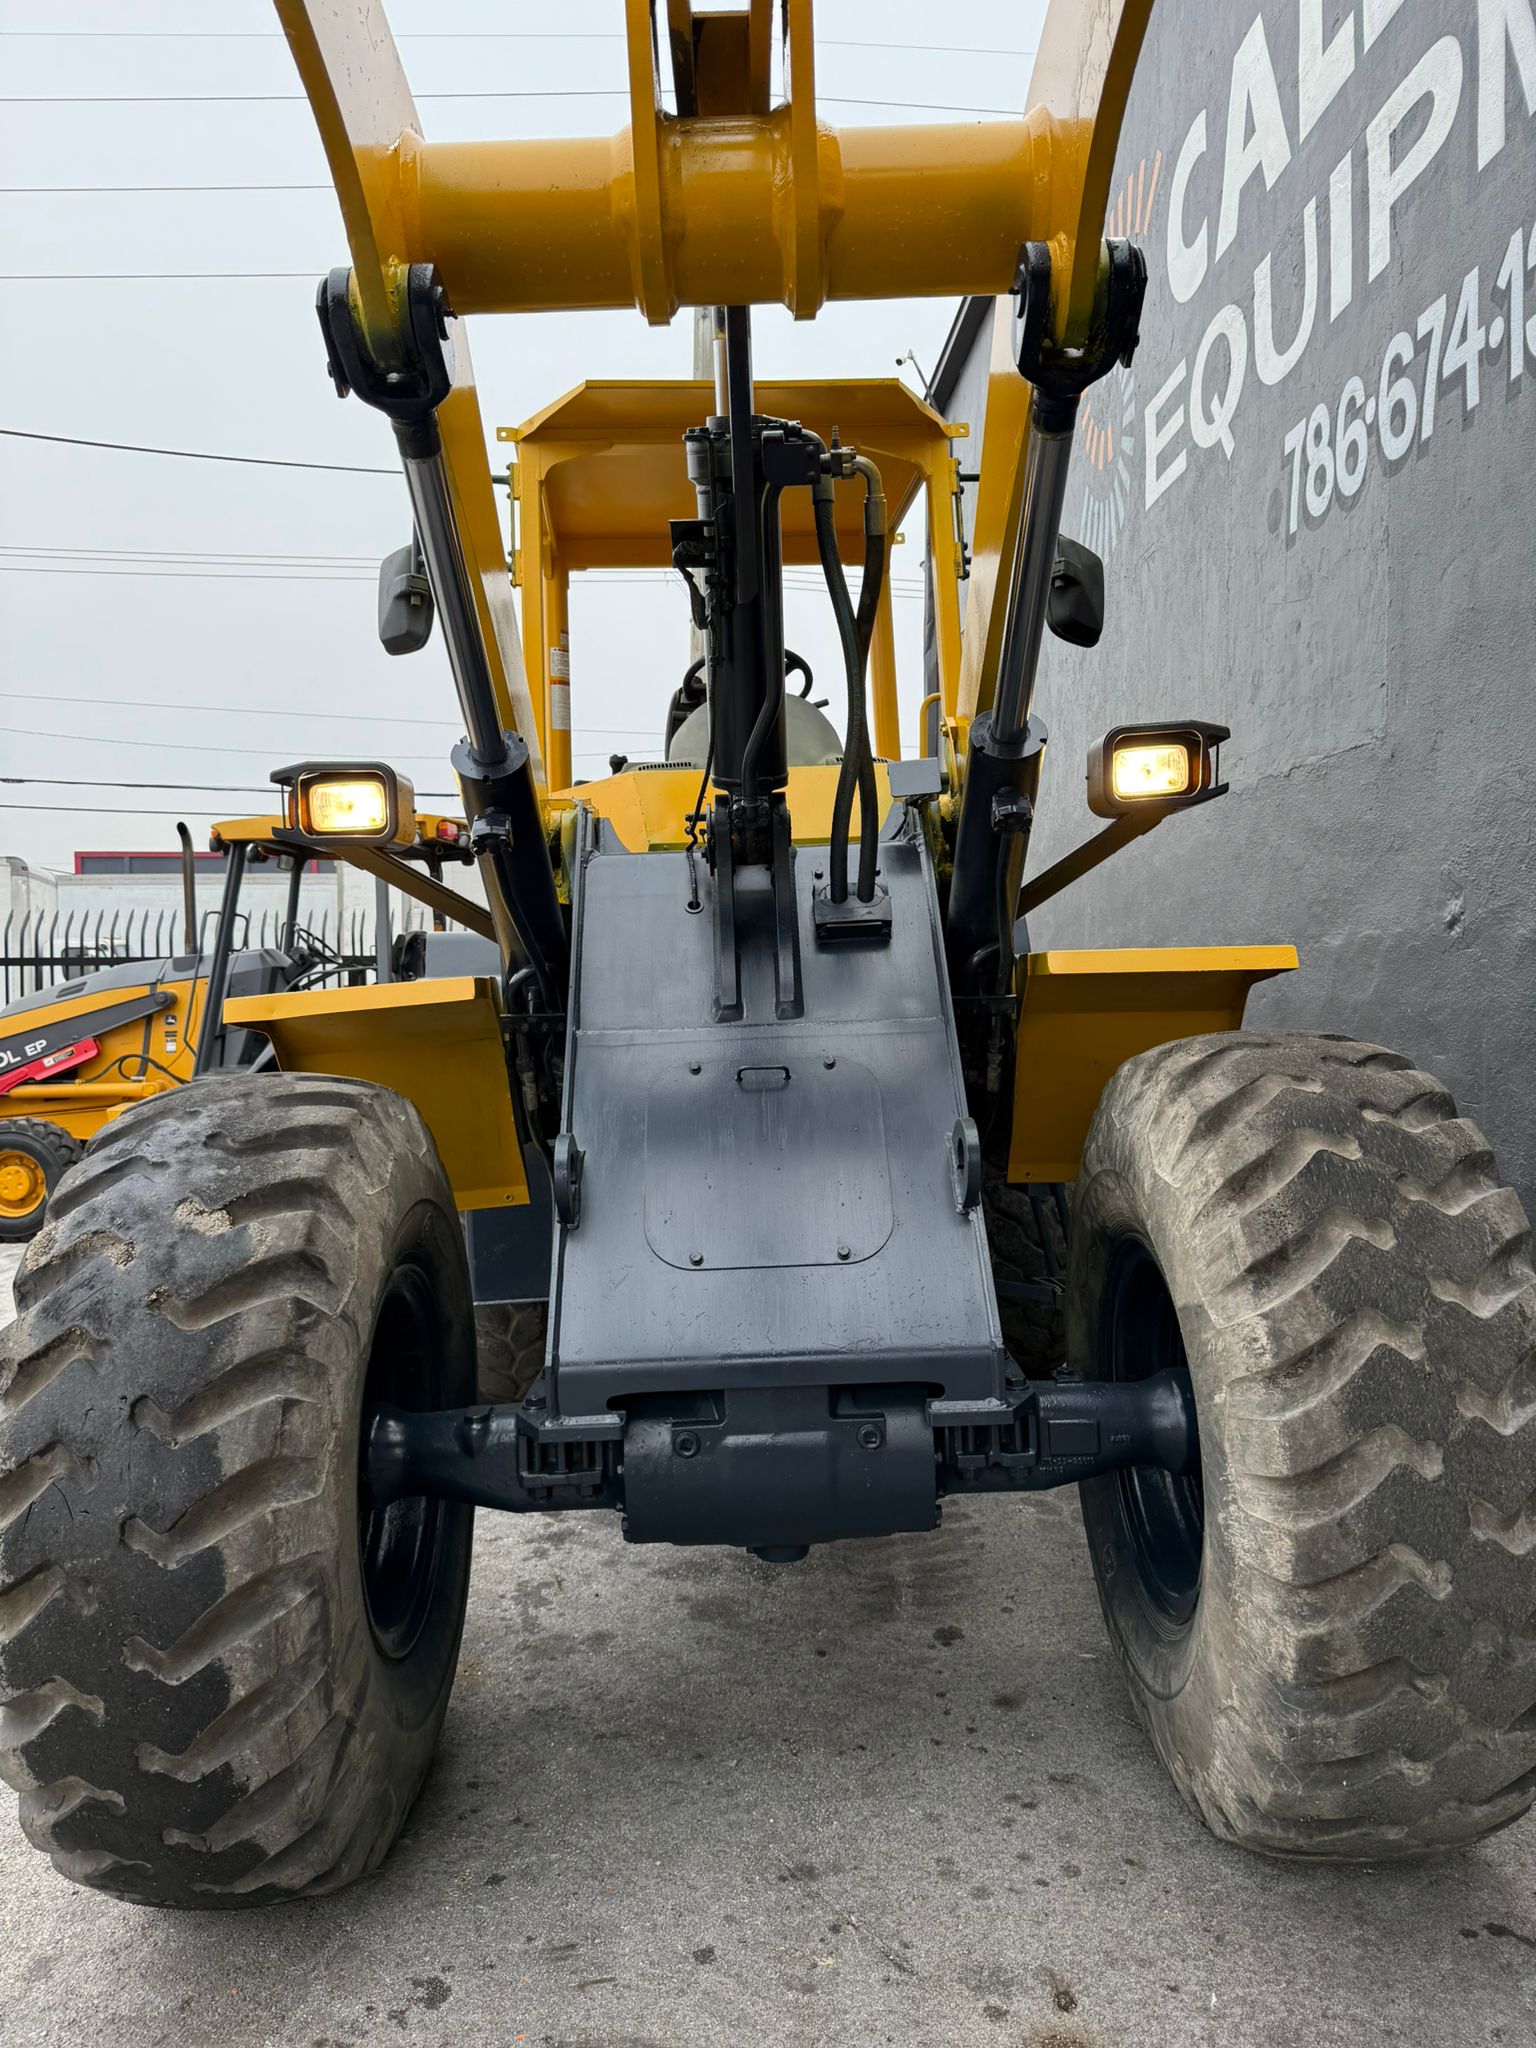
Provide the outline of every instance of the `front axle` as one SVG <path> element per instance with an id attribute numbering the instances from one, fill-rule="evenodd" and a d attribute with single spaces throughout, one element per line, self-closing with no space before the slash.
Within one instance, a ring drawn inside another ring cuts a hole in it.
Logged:
<path id="1" fill-rule="evenodd" d="M 422 1496 L 517 1512 L 604 1506 L 621 1512 L 629 1540 L 730 1544 L 761 1551 L 801 1553 L 808 1543 L 932 1528 L 946 1494 L 1044 1490 L 1141 1465 L 1184 1474 L 1197 1463 L 1197 1430 L 1188 1373 L 1169 1369 L 1137 1381 L 1010 1381 L 1008 1401 L 957 1413 L 913 1387 L 757 1387 L 702 1394 L 635 1396 L 624 1414 L 552 1419 L 543 1374 L 524 1403 L 421 1412 L 376 1405 L 364 1417 L 364 1482 L 375 1506 Z"/>

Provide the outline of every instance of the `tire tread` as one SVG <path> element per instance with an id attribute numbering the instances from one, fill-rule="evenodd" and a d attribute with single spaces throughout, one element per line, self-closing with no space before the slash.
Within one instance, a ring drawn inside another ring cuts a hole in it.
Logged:
<path id="1" fill-rule="evenodd" d="M 1160 1047 L 1129 1062 L 1107 1086 L 1089 1141 L 1081 1188 L 1098 1172 L 1132 1177 L 1177 1224 L 1167 1278 L 1198 1351 L 1223 1362 L 1198 1390 L 1207 1450 L 1207 1514 L 1219 1511 L 1236 1578 L 1221 1590 L 1220 1688 L 1206 1672 L 1171 1704 L 1146 1696 L 1118 1638 L 1136 1706 L 1185 1795 L 1217 1833 L 1279 1855 L 1377 1860 L 1450 1847 L 1518 1818 L 1536 1790 L 1536 1290 L 1527 1220 L 1482 1137 L 1442 1086 L 1404 1057 L 1363 1042 L 1278 1032 L 1227 1034 Z"/>
<path id="2" fill-rule="evenodd" d="M 409 1805 L 437 1732 L 435 1719 L 395 1767 L 401 1780 L 381 1798 L 366 1625 L 339 1604 L 338 1508 L 326 1476 L 344 1452 L 349 1483 L 355 1457 L 355 1361 L 369 1325 L 355 1326 L 362 1232 L 389 1204 L 432 1203 L 451 1221 L 455 1258 L 463 1254 L 449 1191 L 425 1125 L 399 1095 L 332 1077 L 222 1075 L 156 1098 L 109 1124 L 69 1174 L 17 1277 L 18 1320 L 0 1335 L 0 1775 L 19 1792 L 24 1831 L 66 1877 L 145 1904 L 251 1905 L 332 1887 L 382 1859 Z M 101 1500 L 125 1503 L 104 1528 Z"/>

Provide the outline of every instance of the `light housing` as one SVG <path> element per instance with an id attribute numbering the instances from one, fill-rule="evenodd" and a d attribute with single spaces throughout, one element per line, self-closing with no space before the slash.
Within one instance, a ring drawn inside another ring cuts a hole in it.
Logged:
<path id="1" fill-rule="evenodd" d="M 1087 763 L 1087 802 L 1093 815 L 1112 818 L 1133 814 L 1159 815 L 1210 800 L 1226 791 L 1227 785 L 1219 780 L 1219 748 L 1230 736 L 1230 728 L 1195 720 L 1116 726 L 1090 748 Z"/>
<path id="2" fill-rule="evenodd" d="M 272 781 L 283 788 L 286 824 L 308 840 L 344 842 L 357 845 L 406 847 L 415 844 L 417 831 L 413 785 L 381 762 L 306 762 L 273 772 Z"/>

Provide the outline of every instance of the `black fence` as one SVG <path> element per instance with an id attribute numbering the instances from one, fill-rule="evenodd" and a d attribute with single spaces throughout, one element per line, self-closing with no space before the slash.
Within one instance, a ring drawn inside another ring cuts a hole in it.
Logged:
<path id="1" fill-rule="evenodd" d="M 0 1002 L 8 1002 L 109 966 L 159 959 L 187 952 L 180 906 L 155 909 L 44 911 L 9 915 L 0 929 Z M 341 973 L 365 973 L 375 966 L 375 929 L 372 911 L 337 912 L 333 905 L 314 915 L 301 907 L 300 934 Z M 285 912 L 279 905 L 239 914 L 236 947 L 278 947 L 283 933 Z M 427 914 L 413 904 L 392 927 L 394 934 L 426 926 Z M 205 955 L 211 950 L 217 913 L 208 909 L 201 920 L 199 948 Z"/>

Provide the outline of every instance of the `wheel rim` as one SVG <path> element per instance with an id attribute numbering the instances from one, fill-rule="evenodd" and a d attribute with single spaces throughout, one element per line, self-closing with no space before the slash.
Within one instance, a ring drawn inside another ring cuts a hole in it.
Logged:
<path id="1" fill-rule="evenodd" d="M 1199 1603 L 1205 1524 L 1202 1478 L 1198 1464 L 1191 1473 L 1176 1475 L 1154 1467 L 1134 1467 L 1113 1476 L 1115 1515 L 1144 1600 L 1164 1632 L 1178 1634 L 1188 1629 Z M 1110 1259 L 1098 1331 L 1098 1375 L 1121 1381 L 1138 1380 L 1167 1369 L 1188 1370 L 1177 1312 L 1162 1273 L 1149 1247 L 1140 1238 L 1122 1238 Z"/>
<path id="2" fill-rule="evenodd" d="M 14 1148 L 0 1149 L 0 1218 L 9 1221 L 19 1221 L 33 1214 L 45 1201 L 47 1192 L 46 1175 L 42 1163 L 29 1154 Z"/>
<path id="3" fill-rule="evenodd" d="M 359 1551 L 364 1594 L 374 1636 L 383 1654 L 397 1661 L 411 1655 L 433 1608 L 448 1543 L 446 1503 L 415 1496 L 378 1507 L 359 1483 Z M 377 1403 L 405 1409 L 428 1409 L 441 1404 L 438 1384 L 443 1346 L 436 1295 L 425 1269 L 408 1261 L 392 1272 L 376 1317 L 364 1393 L 364 1411 Z"/>

